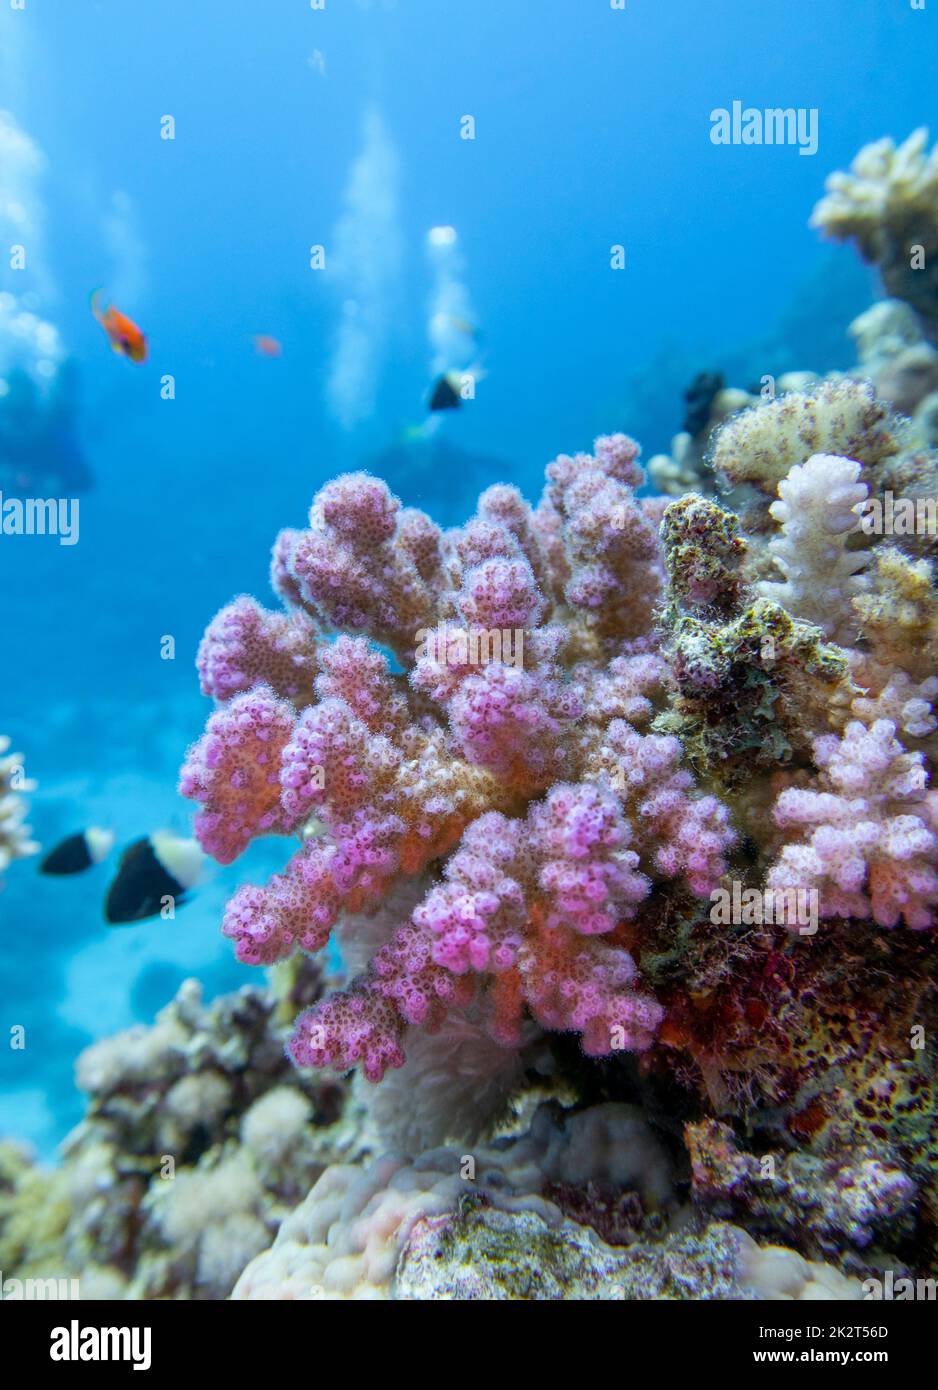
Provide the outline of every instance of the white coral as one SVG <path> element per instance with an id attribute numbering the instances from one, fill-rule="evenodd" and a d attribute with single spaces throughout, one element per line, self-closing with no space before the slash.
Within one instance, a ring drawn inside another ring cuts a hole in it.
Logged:
<path id="1" fill-rule="evenodd" d="M 743 1230 L 736 1228 L 741 1267 L 740 1274 L 741 1282 L 749 1287 L 756 1298 L 762 1300 L 809 1301 L 859 1301 L 863 1296 L 862 1287 L 858 1280 L 845 1276 L 831 1265 L 806 1260 L 792 1249 L 780 1246 L 760 1246 Z"/>
<path id="2" fill-rule="evenodd" d="M 851 708 L 856 718 L 869 725 L 879 720 L 887 720 L 893 723 L 899 732 L 910 738 L 926 738 L 938 728 L 933 705 L 938 695 L 938 674 L 916 683 L 904 670 L 893 670 L 876 694 L 870 691 L 853 699 Z"/>
<path id="3" fill-rule="evenodd" d="M 858 622 L 851 603 L 868 586 L 860 572 L 867 560 L 865 552 L 848 549 L 849 536 L 857 531 L 859 511 L 869 492 L 866 484 L 859 481 L 861 467 L 856 461 L 831 454 L 815 454 L 802 465 L 795 465 L 778 486 L 779 500 L 770 505 L 770 515 L 782 525 L 781 534 L 772 539 L 768 548 L 785 582 L 763 581 L 758 587 L 762 595 L 784 606 L 793 616 L 820 627 L 827 638 L 847 644 L 855 638 Z"/>
<path id="4" fill-rule="evenodd" d="M 296 1087 L 283 1085 L 273 1088 L 254 1102 L 244 1115 L 241 1124 L 241 1140 L 262 1166 L 273 1168 L 283 1165 L 301 1146 L 312 1115 L 312 1104 Z"/>

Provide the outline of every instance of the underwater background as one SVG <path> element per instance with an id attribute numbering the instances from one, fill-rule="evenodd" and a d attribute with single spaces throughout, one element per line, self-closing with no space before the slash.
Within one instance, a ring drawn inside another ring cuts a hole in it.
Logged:
<path id="1" fill-rule="evenodd" d="M 302 525 L 314 491 L 342 469 L 371 466 L 406 500 L 452 525 L 472 512 L 479 489 L 500 478 L 536 498 L 545 461 L 609 431 L 628 430 L 651 456 L 681 427 L 684 386 L 703 367 L 743 384 L 800 367 L 822 373 L 853 361 L 845 325 L 874 298 L 873 277 L 849 252 L 826 246 L 806 224 L 827 174 L 880 134 L 904 135 L 934 114 L 934 49 L 920 39 L 923 16 L 897 0 L 815 0 L 630 3 L 618 11 L 603 0 L 411 0 L 309 4 L 213 0 L 128 6 L 123 0 L 32 0 L 18 10 L 0 3 L 0 105 L 30 141 L 30 157 L 0 161 L 0 288 L 56 329 L 59 345 L 41 391 L 68 372 L 68 430 L 94 482 L 81 492 L 80 543 L 0 534 L 2 615 L 0 727 L 27 756 L 33 831 L 44 847 L 92 823 L 113 828 L 121 844 L 161 827 L 188 834 L 192 809 L 175 792 L 179 761 L 206 718 L 192 662 L 207 619 L 235 593 L 266 594 L 268 548 L 281 525 Z M 8 875 L 0 899 L 0 1019 L 27 1028 L 27 1050 L 0 1049 L 0 1132 L 32 1140 L 48 1158 L 84 1108 L 72 1078 L 74 1057 L 89 1041 L 151 1017 L 192 974 L 213 994 L 254 978 L 218 933 L 223 904 L 236 887 L 283 865 L 286 846 L 266 840 L 229 868 L 216 868 L 175 919 L 109 929 L 101 916 L 108 869 L 65 880 L 40 876 L 32 860 Z M 426 432 L 426 396 L 437 367 L 432 332 L 441 293 L 476 325 L 481 371 L 476 399 Z M 712 145 L 709 112 L 737 101 L 819 109 L 819 150 Z M 87 304 L 97 286 L 147 331 L 150 359 L 138 367 L 112 353 Z M 442 269 L 427 252 L 427 232 L 440 225 L 457 229 L 459 250 Z M 8 268 L 9 219 L 32 232 L 26 270 Z M 0 316 L 0 376 L 24 363 Z M 257 351 L 257 334 L 277 339 L 278 357 Z M 625 269 L 610 269 L 613 246 L 624 247 Z M 310 266 L 315 246 L 325 247 L 325 268 Z M 175 659 L 160 656 L 165 636 L 175 639 Z M 475 119 L 475 139 L 460 135 L 467 114 Z"/>

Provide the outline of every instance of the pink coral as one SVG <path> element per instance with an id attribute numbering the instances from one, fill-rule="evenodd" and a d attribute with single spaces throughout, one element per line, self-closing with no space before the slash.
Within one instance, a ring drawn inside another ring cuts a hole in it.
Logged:
<path id="1" fill-rule="evenodd" d="M 400 1014 L 375 989 L 350 991 L 332 996 L 315 1016 L 304 1015 L 298 1021 L 289 1049 L 296 1065 L 344 1070 L 360 1065 L 365 1078 L 373 1083 L 379 1081 L 389 1067 L 401 1067 L 405 1059 L 402 1043 L 403 1028 Z"/>
<path id="2" fill-rule="evenodd" d="M 449 859 L 444 871 L 446 882 L 433 889 L 414 912 L 414 922 L 425 931 L 433 946 L 434 958 L 452 972 L 507 970 L 514 965 L 526 922 L 526 903 L 518 868 L 524 852 L 524 823 L 489 812 L 467 829 L 457 852 Z"/>
<path id="3" fill-rule="evenodd" d="M 612 933 L 650 892 L 650 882 L 637 870 L 638 855 L 628 848 L 632 832 L 613 793 L 599 786 L 559 784 L 543 802 L 533 804 L 524 823 L 490 812 L 467 829 L 459 849 L 445 866 L 445 882 L 431 890 L 411 918 L 375 956 L 366 975 L 350 992 L 354 1000 L 379 995 L 397 1011 L 396 1035 L 401 1038 L 406 1024 L 436 1028 L 451 1009 L 470 1002 L 476 990 L 470 976 L 481 976 L 493 1037 L 510 1045 L 520 1036 L 525 1006 L 544 1027 L 581 1033 L 586 1051 L 601 1056 L 618 1046 L 638 1051 L 648 1046 L 663 1013 L 658 1004 L 638 990 L 636 966 L 628 950 L 592 939 Z M 371 1005 L 337 1006 L 332 999 L 300 1018 L 293 1047 L 294 1057 L 309 1055 L 309 1037 L 319 1038 L 319 1056 L 332 1058 L 332 1065 L 349 1065 L 359 1037 L 361 1012 Z M 385 1043 L 395 1033 L 382 1009 Z"/>
<path id="4" fill-rule="evenodd" d="M 646 638 L 624 644 L 623 654 L 615 657 L 604 667 L 597 668 L 585 663 L 574 668 L 571 674 L 577 683 L 582 705 L 605 719 L 621 718 L 638 727 L 647 723 L 670 683 L 670 673 L 665 661 L 650 645 Z"/>
<path id="5" fill-rule="evenodd" d="M 309 531 L 281 534 L 276 565 L 279 586 L 290 597 L 296 596 L 325 626 L 367 633 L 402 656 L 412 654 L 417 629 L 431 625 L 436 616 L 434 584 L 438 561 L 439 531 L 419 513 L 402 513 L 399 502 L 384 483 L 364 473 L 347 474 L 323 487 L 311 509 Z"/>
<path id="6" fill-rule="evenodd" d="M 768 885 L 775 890 L 805 889 L 818 891 L 821 916 L 871 918 L 881 927 L 895 927 L 903 919 L 909 928 L 924 929 L 934 925 L 938 891 L 938 835 L 934 821 L 934 794 L 926 794 L 926 773 L 921 752 L 907 753 L 896 738 L 895 724 L 879 719 L 868 728 L 857 720 L 848 724 L 841 739 L 834 734 L 814 740 L 814 759 L 821 773 L 815 788 L 788 787 L 777 799 L 773 815 L 779 827 L 801 831 L 798 839 L 786 844 L 768 876 Z"/>
<path id="7" fill-rule="evenodd" d="M 583 709 L 574 692 L 546 672 L 531 673 L 494 662 L 473 673 L 460 684 L 449 707 L 451 726 L 463 753 L 469 760 L 507 779 L 537 787 L 547 786 L 564 772 L 562 737 L 566 726 Z"/>
<path id="8" fill-rule="evenodd" d="M 627 950 L 606 945 L 602 939 L 584 941 L 562 933 L 552 933 L 539 938 L 524 950 L 520 971 L 527 987 L 526 999 L 535 1018 L 547 1029 L 579 1032 L 584 1052 L 591 1056 L 604 1056 L 619 1050 L 638 1052 L 648 1049 L 665 1012 L 654 999 L 636 988 L 636 966 Z"/>
<path id="9" fill-rule="evenodd" d="M 534 851 L 542 861 L 537 881 L 547 897 L 548 909 L 544 924 L 549 930 L 565 926 L 585 936 L 611 932 L 621 920 L 635 916 L 635 905 L 649 895 L 650 883 L 637 869 L 639 855 L 628 847 L 633 835 L 617 798 L 600 785 L 554 786 L 543 804 L 535 804 L 530 813 Z"/>
<path id="10" fill-rule="evenodd" d="M 547 469 L 548 486 L 535 518 L 536 527 L 554 551 L 555 563 L 562 571 L 562 590 L 567 603 L 582 611 L 589 624 L 604 636 L 636 637 L 648 629 L 663 581 L 656 528 L 645 515 L 633 492 L 644 478 L 637 461 L 638 447 L 624 435 L 602 437 L 595 443 L 595 455 L 559 456 Z"/>
<path id="11" fill-rule="evenodd" d="M 204 809 L 196 818 L 195 829 L 204 849 L 222 863 L 231 863 L 256 836 L 271 833 L 288 833 L 297 828 L 297 821 L 282 808 L 280 796 L 280 762 L 294 729 L 295 711 L 266 686 L 260 686 L 233 699 L 210 716 L 204 736 L 190 749 L 180 775 L 180 793 L 204 804 Z"/>
<path id="12" fill-rule="evenodd" d="M 313 953 L 325 946 L 342 910 L 357 912 L 376 906 L 400 867 L 400 848 L 407 827 L 398 817 L 375 818 L 362 811 L 337 830 L 337 843 L 313 836 L 291 860 L 282 874 L 275 875 L 264 887 L 245 886 L 237 892 L 226 907 L 223 933 L 235 941 L 238 958 L 245 963 L 270 965 L 300 949 Z"/>
<path id="13" fill-rule="evenodd" d="M 691 773 L 681 766 L 682 748 L 676 737 L 640 734 L 623 719 L 613 719 L 588 751 L 586 766 L 592 775 L 604 776 L 618 792 L 634 819 L 638 846 L 644 850 L 656 873 L 666 878 L 684 877 L 692 893 L 707 898 L 726 871 L 725 855 L 735 844 L 737 836 L 730 823 L 727 808 L 714 796 L 698 796 Z"/>
<path id="14" fill-rule="evenodd" d="M 274 549 L 272 580 L 287 612 L 269 615 L 247 598 L 235 601 L 211 625 L 199 656 L 204 688 L 222 703 L 183 770 L 182 792 L 204 804 L 195 824 L 205 847 L 227 863 L 257 834 L 303 832 L 304 844 L 266 886 L 241 887 L 227 907 L 223 927 L 242 961 L 263 964 L 325 946 L 335 926 L 385 911 L 403 880 L 415 883 L 405 918 L 374 939 L 348 989 L 299 1020 L 291 1051 L 301 1065 L 361 1066 L 371 1080 L 403 1062 L 408 1029 L 435 1030 L 467 1006 L 500 1044 L 517 1047 L 532 1025 L 577 1032 L 590 1054 L 649 1046 L 663 1010 L 643 988 L 622 924 L 640 935 L 642 910 L 654 883 L 673 878 L 703 897 L 722 873 L 734 838 L 724 806 L 696 790 L 676 740 L 638 733 L 666 696 L 670 678 L 651 627 L 662 568 L 655 528 L 633 491 L 642 481 L 637 446 L 623 435 L 597 440 L 595 454 L 557 459 L 536 512 L 507 484 L 489 488 L 467 525 L 444 534 L 421 512 L 403 509 L 384 484 L 364 474 L 348 474 L 323 488 L 312 503 L 308 530 L 281 532 Z M 401 669 L 394 668 L 376 644 L 392 649 Z"/>
<path id="15" fill-rule="evenodd" d="M 223 701 L 265 682 L 280 696 L 302 704 L 308 703 L 318 668 L 318 652 L 313 631 L 307 619 L 300 613 L 288 614 L 267 612 L 249 596 L 242 596 L 221 610 L 209 625 L 200 645 L 197 660 L 202 692 Z"/>

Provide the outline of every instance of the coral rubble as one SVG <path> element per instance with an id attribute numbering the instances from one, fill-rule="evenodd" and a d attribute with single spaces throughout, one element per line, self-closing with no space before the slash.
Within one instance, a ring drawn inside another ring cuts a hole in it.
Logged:
<path id="1" fill-rule="evenodd" d="M 250 1263 L 235 1288 L 234 1299 L 471 1299 L 802 1298 L 859 1298 L 859 1284 L 822 1263 L 811 1264 L 789 1249 L 762 1249 L 741 1230 L 714 1222 L 697 1232 L 640 1238 L 650 1210 L 667 1199 L 665 1158 L 639 1115 L 622 1106 L 606 1105 L 565 1118 L 546 1108 L 538 1111 L 530 1132 L 508 1144 L 465 1154 L 443 1148 L 425 1154 L 411 1164 L 389 1157 L 364 1170 L 345 1166 L 327 1170 L 301 1206 L 284 1222 L 273 1248 Z M 601 1238 L 584 1203 L 574 1220 L 563 1207 L 570 1188 L 587 1188 L 595 1204 L 597 1186 L 619 1191 L 625 1182 L 641 1190 L 635 1229 L 611 1244 Z"/>

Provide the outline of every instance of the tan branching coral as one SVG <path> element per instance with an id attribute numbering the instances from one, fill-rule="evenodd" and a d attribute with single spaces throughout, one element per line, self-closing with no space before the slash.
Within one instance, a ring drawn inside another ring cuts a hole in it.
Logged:
<path id="1" fill-rule="evenodd" d="M 919 313 L 932 340 L 938 333 L 938 146 L 928 151 L 928 130 L 920 127 L 898 146 L 889 137 L 864 146 L 856 156 L 848 173 L 837 171 L 826 180 L 826 196 L 817 204 L 810 222 L 836 240 L 854 240 L 865 261 L 878 267 L 887 293 L 908 302 Z"/>

